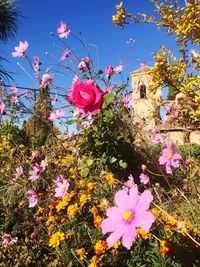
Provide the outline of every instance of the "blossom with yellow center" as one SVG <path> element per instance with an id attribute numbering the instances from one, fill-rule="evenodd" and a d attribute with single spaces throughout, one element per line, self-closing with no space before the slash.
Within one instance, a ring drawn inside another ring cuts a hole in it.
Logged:
<path id="1" fill-rule="evenodd" d="M 67 209 L 67 214 L 70 219 L 73 219 L 78 212 L 79 210 L 77 202 L 76 204 L 70 205 Z"/>
<path id="2" fill-rule="evenodd" d="M 86 252 L 84 248 L 79 248 L 81 249 L 77 249 L 76 252 L 80 259 L 81 260 L 85 259 L 86 257 Z"/>
<path id="3" fill-rule="evenodd" d="M 60 245 L 60 241 L 62 241 L 66 238 L 65 237 L 64 233 L 57 231 L 59 232 L 54 233 L 50 238 L 49 242 L 49 246 L 55 248 L 59 246 Z"/>
<path id="4" fill-rule="evenodd" d="M 95 253 L 98 254 L 104 254 L 109 247 L 108 246 L 107 242 L 103 240 L 98 240 L 94 246 Z"/>
<path id="5" fill-rule="evenodd" d="M 125 211 L 123 215 L 124 220 L 126 221 L 130 221 L 131 220 L 133 216 L 133 212 L 129 211 Z"/>
<path id="6" fill-rule="evenodd" d="M 172 153 L 168 153 L 167 158 L 170 159 L 172 158 L 173 154 Z"/>

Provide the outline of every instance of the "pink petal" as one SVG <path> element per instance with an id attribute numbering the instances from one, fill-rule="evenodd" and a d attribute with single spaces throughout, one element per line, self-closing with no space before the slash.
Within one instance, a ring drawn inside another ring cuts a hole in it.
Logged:
<path id="1" fill-rule="evenodd" d="M 149 209 L 149 207 L 152 201 L 153 201 L 153 197 L 152 193 L 148 190 L 146 190 L 140 195 L 138 203 L 136 207 L 136 212 L 137 214 L 141 214 L 142 213 L 148 209 Z"/>
<path id="2" fill-rule="evenodd" d="M 129 203 L 129 198 L 128 194 L 126 190 L 122 190 L 118 191 L 115 195 L 115 202 L 118 207 L 123 210 L 126 210 L 127 208 L 127 203 Z"/>
<path id="3" fill-rule="evenodd" d="M 128 251 L 131 247 L 137 235 L 135 228 L 134 226 L 134 228 L 130 226 L 127 226 L 127 227 L 122 237 L 122 245 L 128 249 Z"/>
<path id="4" fill-rule="evenodd" d="M 140 227 L 144 229 L 145 231 L 149 231 L 150 227 L 151 229 L 152 224 L 154 221 L 154 217 L 152 213 L 148 211 L 146 211 L 137 215 L 136 213 L 134 220 L 134 224 L 136 227 Z"/>
<path id="5" fill-rule="evenodd" d="M 119 218 L 115 219 L 111 218 L 107 218 L 105 219 L 104 219 L 101 225 L 101 227 L 103 234 L 110 233 L 108 232 L 113 232 L 115 231 L 123 225 L 124 225 L 123 221 Z"/>
<path id="6" fill-rule="evenodd" d="M 118 217 L 122 218 L 123 216 L 123 211 L 122 211 L 117 207 L 110 207 L 112 208 L 108 208 L 107 211 L 106 215 L 109 217 L 116 218 L 120 218 Z"/>
<path id="7" fill-rule="evenodd" d="M 127 203 L 126 204 L 127 209 L 135 209 L 135 207 L 138 201 L 138 190 L 137 186 L 134 186 L 130 189 L 129 194 L 129 202 Z"/>
<path id="8" fill-rule="evenodd" d="M 111 248 L 123 235 L 126 228 L 126 226 L 127 225 L 123 224 L 117 229 L 119 230 L 114 231 L 107 239 L 106 241 Z"/>

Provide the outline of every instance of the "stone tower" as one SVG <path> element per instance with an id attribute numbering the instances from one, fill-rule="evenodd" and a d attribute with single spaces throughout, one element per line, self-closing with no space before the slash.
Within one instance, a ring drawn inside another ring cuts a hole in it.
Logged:
<path id="1" fill-rule="evenodd" d="M 134 112 L 134 118 L 135 122 L 139 123 L 143 123 L 146 126 L 154 126 L 159 124 L 160 118 L 160 105 L 162 98 L 162 93 L 161 89 L 160 89 L 155 92 L 151 92 L 150 88 L 152 85 L 152 83 L 150 75 L 151 71 L 151 67 L 147 66 L 145 63 L 141 63 L 140 68 L 136 70 L 131 72 L 132 86 L 132 87 L 134 102 L 133 108 Z"/>

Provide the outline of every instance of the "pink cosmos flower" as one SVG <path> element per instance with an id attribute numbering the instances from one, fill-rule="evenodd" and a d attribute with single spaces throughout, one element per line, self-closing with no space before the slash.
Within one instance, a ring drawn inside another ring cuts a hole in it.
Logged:
<path id="1" fill-rule="evenodd" d="M 56 121 L 54 120 L 59 119 L 65 115 L 63 109 L 58 109 L 54 112 L 51 112 L 49 118 L 50 121 Z"/>
<path id="2" fill-rule="evenodd" d="M 67 193 L 67 192 L 69 185 L 68 181 L 64 179 L 63 178 L 62 182 L 57 182 L 56 185 L 57 187 L 55 189 L 55 197 L 59 198 L 63 198 Z"/>
<path id="3" fill-rule="evenodd" d="M 55 179 L 54 178 L 53 182 L 56 186 L 57 183 L 62 183 L 64 179 L 64 176 L 62 175 L 57 175 Z"/>
<path id="4" fill-rule="evenodd" d="M 145 61 L 144 61 L 140 63 L 140 69 L 146 68 L 144 67 L 147 66 Z"/>
<path id="5" fill-rule="evenodd" d="M 37 157 L 39 153 L 37 149 L 35 152 L 34 150 L 31 154 L 30 160 L 32 161 Z"/>
<path id="6" fill-rule="evenodd" d="M 107 91 L 102 91 L 94 85 L 94 80 L 88 80 L 83 82 L 79 79 L 73 86 L 71 90 L 69 90 L 70 96 L 66 98 L 67 101 L 73 103 L 79 110 L 81 114 L 86 114 L 90 113 L 91 114 L 95 114 L 101 112 L 103 103 L 103 98 Z"/>
<path id="7" fill-rule="evenodd" d="M 4 102 L 0 99 L 0 116 L 2 116 L 5 108 L 5 106 Z"/>
<path id="8" fill-rule="evenodd" d="M 162 135 L 157 133 L 157 134 L 154 135 L 152 142 L 155 144 L 161 144 L 165 142 L 165 139 L 163 135 L 162 137 Z"/>
<path id="9" fill-rule="evenodd" d="M 127 188 L 129 189 L 133 187 L 134 186 L 135 186 L 134 178 L 131 174 L 128 176 L 128 180 L 124 183 L 124 189 L 128 189 Z"/>
<path id="10" fill-rule="evenodd" d="M 82 124 L 83 129 L 86 129 L 90 127 L 90 125 L 92 125 L 94 121 L 94 120 L 91 115 L 91 114 L 87 116 L 86 119 L 87 120 L 82 121 L 81 126 Z"/>
<path id="11" fill-rule="evenodd" d="M 18 167 L 17 167 L 15 172 L 14 175 L 15 178 L 13 178 L 13 181 L 15 181 L 23 174 L 23 170 L 22 166 Z"/>
<path id="12" fill-rule="evenodd" d="M 3 238 L 2 245 L 2 246 L 7 247 L 5 246 L 11 245 L 17 242 L 18 241 L 18 237 L 13 237 L 9 234 L 6 233 L 2 235 L 2 240 Z"/>
<path id="13" fill-rule="evenodd" d="M 32 182 L 38 180 L 41 173 L 42 168 L 39 166 L 34 166 L 32 170 L 30 172 L 29 170 L 29 175 L 30 175 L 28 179 L 32 181 Z"/>
<path id="14" fill-rule="evenodd" d="M 30 190 L 32 189 L 28 190 L 26 194 L 28 195 L 29 206 L 30 208 L 35 207 L 38 201 L 38 197 L 36 193 L 32 190 Z"/>
<path id="15" fill-rule="evenodd" d="M 61 61 L 63 61 L 68 57 L 71 52 L 69 49 L 66 49 L 62 54 L 62 56 L 60 58 Z"/>
<path id="16" fill-rule="evenodd" d="M 109 77 L 114 74 L 114 67 L 113 69 L 112 65 L 108 65 L 106 68 L 106 77 Z"/>
<path id="17" fill-rule="evenodd" d="M 122 98 L 122 102 L 124 106 L 124 107 L 129 108 L 131 108 L 133 105 L 133 99 L 132 95 L 128 94 L 126 95 Z"/>
<path id="18" fill-rule="evenodd" d="M 151 134 L 154 135 L 158 133 L 158 127 L 151 127 L 150 130 Z"/>
<path id="19" fill-rule="evenodd" d="M 174 153 L 174 146 L 173 142 L 169 141 L 168 143 L 167 141 L 167 147 L 162 150 L 162 154 L 159 159 L 159 164 L 165 166 L 166 172 L 166 173 L 171 174 L 172 174 L 174 169 L 179 167 L 180 160 L 182 159 L 180 154 L 176 153 Z"/>
<path id="20" fill-rule="evenodd" d="M 59 24 L 59 26 L 57 30 L 58 34 L 60 38 L 67 38 L 70 32 L 71 32 L 67 27 L 66 25 L 62 20 Z"/>
<path id="21" fill-rule="evenodd" d="M 130 189 L 129 194 L 126 189 L 118 191 L 115 195 L 115 200 L 116 206 L 112 207 L 108 209 L 106 214 L 108 218 L 104 219 L 101 226 L 103 234 L 111 232 L 111 234 L 106 241 L 111 248 L 116 242 L 122 238 L 122 245 L 128 249 L 130 249 L 136 237 L 137 237 L 136 228 L 140 227 L 147 231 L 151 228 L 151 226 L 154 221 L 154 217 L 152 213 L 148 211 L 150 205 L 153 199 L 153 196 L 149 190 L 145 190 L 141 195 L 138 195 L 138 189 L 136 185 Z"/>
<path id="22" fill-rule="evenodd" d="M 179 114 L 180 110 L 179 110 L 178 106 L 174 106 L 172 110 L 172 114 L 174 118 L 177 118 Z"/>
<path id="23" fill-rule="evenodd" d="M 15 103 L 14 104 L 19 102 L 19 100 L 17 96 L 13 96 L 11 95 L 9 96 L 9 100 L 11 103 Z"/>
<path id="24" fill-rule="evenodd" d="M 69 131 L 67 135 L 67 138 L 70 139 L 75 135 L 74 132 L 75 131 Z"/>
<path id="25" fill-rule="evenodd" d="M 149 177 L 147 174 L 143 173 L 141 173 L 139 177 L 140 178 L 140 182 L 144 184 L 150 183 L 149 182 L 150 178 Z"/>
<path id="26" fill-rule="evenodd" d="M 56 102 L 58 98 L 58 93 L 56 92 L 54 96 L 51 98 L 52 102 L 52 104 L 53 106 Z"/>
<path id="27" fill-rule="evenodd" d="M 84 71 L 88 71 L 89 67 L 90 58 L 88 57 L 84 57 L 86 58 L 83 58 L 80 62 L 78 66 L 78 69 Z"/>
<path id="28" fill-rule="evenodd" d="M 15 47 L 15 52 L 12 52 L 12 56 L 15 57 L 20 57 L 24 55 L 24 53 L 28 47 L 29 46 L 27 41 L 22 42 L 21 40 L 19 43 L 19 44 L 20 45 Z"/>
<path id="29" fill-rule="evenodd" d="M 10 91 L 10 93 L 15 93 L 19 90 L 14 86 L 10 86 L 12 87 L 9 87 Z"/>
<path id="30" fill-rule="evenodd" d="M 114 68 L 114 72 L 117 73 L 121 73 L 123 70 L 123 66 L 124 65 L 120 64 Z"/>
<path id="31" fill-rule="evenodd" d="M 46 157 L 45 159 L 41 161 L 40 168 L 41 169 L 40 172 L 44 172 L 45 171 L 47 166 L 48 166 L 48 160 Z"/>
<path id="32" fill-rule="evenodd" d="M 40 89 L 45 88 L 43 87 L 50 86 L 53 82 L 53 77 L 50 75 L 46 73 L 47 74 L 43 74 L 42 79 L 40 85 Z"/>
<path id="33" fill-rule="evenodd" d="M 35 56 L 34 57 L 33 65 L 33 69 L 34 71 L 36 76 L 38 76 L 39 75 L 40 67 L 41 64 L 39 60 L 39 57 Z"/>

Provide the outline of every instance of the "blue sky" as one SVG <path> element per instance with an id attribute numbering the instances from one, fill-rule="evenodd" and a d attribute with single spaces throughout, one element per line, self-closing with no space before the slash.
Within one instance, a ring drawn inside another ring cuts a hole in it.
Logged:
<path id="1" fill-rule="evenodd" d="M 11 54 L 14 50 L 14 47 L 21 41 L 27 40 L 29 44 L 27 52 L 31 59 L 34 56 L 38 56 L 43 64 L 43 69 L 54 59 L 45 56 L 46 51 L 59 58 L 63 50 L 58 47 L 54 47 L 53 44 L 64 48 L 64 45 L 57 36 L 57 26 L 62 19 L 67 25 L 73 34 L 77 35 L 81 32 L 81 36 L 87 43 L 92 44 L 98 47 L 100 68 L 104 70 L 107 65 L 111 64 L 115 66 L 122 62 L 124 63 L 123 78 L 128 77 L 130 72 L 138 68 L 140 61 L 144 61 L 151 66 L 154 61 L 151 53 L 158 51 L 160 46 L 164 44 L 177 54 L 174 36 L 168 37 L 163 30 L 158 31 L 155 25 L 151 24 L 147 24 L 127 25 L 124 30 L 112 24 L 112 15 L 115 14 L 115 6 L 120 1 L 106 0 L 100 0 L 96 1 L 92 0 L 56 0 L 28 0 L 17 0 L 18 9 L 24 17 L 20 19 L 19 28 L 15 39 L 1 46 L 1 54 L 11 62 L 5 66 L 7 69 L 14 73 L 15 84 L 19 86 L 31 87 L 35 86 L 33 82 L 15 63 L 19 60 L 23 67 L 28 70 L 27 62 L 21 59 L 12 58 Z M 139 12 L 151 15 L 156 15 L 153 4 L 147 0 L 125 0 L 124 4 L 128 12 L 135 13 Z M 71 35 L 65 42 L 70 45 L 74 52 L 81 58 L 87 55 L 78 41 Z M 71 83 L 72 77 L 62 77 L 58 82 L 67 90 Z M 132 46 L 131 51 L 127 43 L 131 37 L 136 43 Z M 91 54 L 96 60 L 96 51 L 94 46 L 91 46 Z M 49 32 L 54 32 L 55 36 L 51 37 Z"/>

